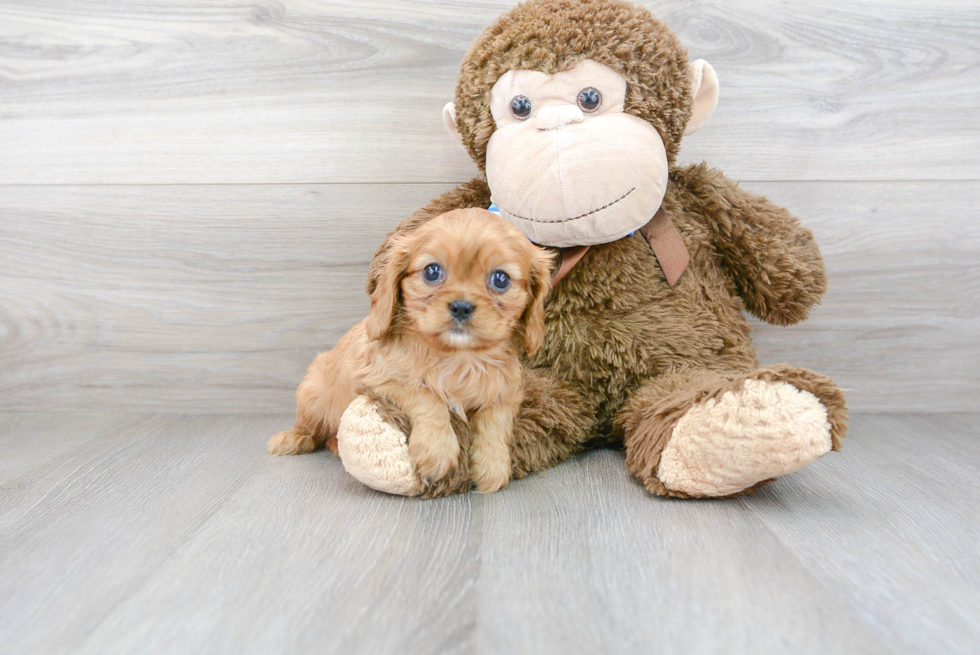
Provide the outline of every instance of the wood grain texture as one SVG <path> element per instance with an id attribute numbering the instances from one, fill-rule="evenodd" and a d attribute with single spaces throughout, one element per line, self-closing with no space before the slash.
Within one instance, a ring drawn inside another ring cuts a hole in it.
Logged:
<path id="1" fill-rule="evenodd" d="M 247 2 L 195 0 L 83 3 L 76 0 L 2 0 L 0 8 L 0 184 L 81 183 L 458 182 L 471 178 L 474 167 L 443 131 L 439 109 L 453 94 L 456 72 L 466 47 L 512 1 L 410 0 Z M 723 97 L 712 123 L 688 140 L 682 157 L 690 161 L 707 160 L 746 180 L 979 179 L 975 155 L 980 143 L 980 7 L 967 0 L 825 0 L 792 5 L 776 1 L 644 2 L 675 29 L 694 57 L 707 58 L 719 72 Z"/>
<path id="2" fill-rule="evenodd" d="M 480 615 L 487 652 L 506 653 L 888 653 L 888 644 L 840 602 L 840 596 L 814 575 L 740 501 L 682 502 L 653 498 L 626 474 L 622 453 L 600 450 L 534 476 L 484 501 L 484 525 L 481 546 Z"/>
<path id="3" fill-rule="evenodd" d="M 274 459 L 264 453 L 264 439 L 290 421 L 290 416 L 254 417 L 145 418 L 136 430 L 116 423 L 64 415 L 39 420 L 76 441 L 94 441 L 102 447 L 82 448 L 63 457 L 62 468 L 69 472 L 56 480 L 46 479 L 26 498 L 0 497 L 0 647 L 5 654 L 175 652 L 248 653 L 290 652 L 395 653 L 399 644 L 412 644 L 414 653 L 472 653 L 475 579 L 478 565 L 470 522 L 472 497 L 462 496 L 431 503 L 384 496 L 355 483 L 332 456 L 322 453 L 310 457 Z M 17 418 L 4 420 L 0 448 L 38 430 Z"/>
<path id="4" fill-rule="evenodd" d="M 980 478 L 980 427 L 977 415 L 855 416 L 845 457 L 826 459 L 779 482 L 779 489 L 743 504 L 827 586 L 840 592 L 850 610 L 873 626 L 901 650 L 923 653 L 975 653 L 980 642 Z"/>
<path id="5" fill-rule="evenodd" d="M 362 283 L 376 243 L 407 213 L 449 187 L 442 185 L 307 185 L 221 186 L 0 187 L 0 410 L 103 409 L 110 411 L 174 411 L 182 413 L 292 411 L 294 389 L 317 350 L 328 348 L 368 310 Z M 851 407 L 863 411 L 966 411 L 980 409 L 980 215 L 973 199 L 980 190 L 975 182 L 925 183 L 754 183 L 747 186 L 794 210 L 818 236 L 830 275 L 830 292 L 808 321 L 791 329 L 759 325 L 755 337 L 763 362 L 787 361 L 828 373 L 847 389 Z"/>
<path id="6" fill-rule="evenodd" d="M 976 547 L 980 515 L 980 415 L 856 415 L 847 448 L 750 496 L 722 501 L 679 501 L 652 497 L 628 477 L 619 452 L 596 451 L 514 483 L 500 493 L 424 501 L 387 496 L 366 489 L 344 473 L 338 459 L 325 453 L 292 458 L 270 458 L 262 446 L 270 433 L 290 423 L 291 416 L 172 416 L 165 415 L 0 414 L 0 649 L 4 654 L 209 652 L 217 655 L 263 653 L 534 653 L 835 653 L 973 653 L 980 638 L 980 555 Z"/>

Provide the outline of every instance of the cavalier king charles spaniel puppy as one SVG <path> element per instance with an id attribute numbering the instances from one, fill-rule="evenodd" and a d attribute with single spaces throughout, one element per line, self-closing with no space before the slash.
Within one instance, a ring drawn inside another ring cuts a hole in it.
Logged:
<path id="1" fill-rule="evenodd" d="M 468 421 L 473 433 L 469 451 L 469 476 L 479 492 L 494 492 L 506 486 L 510 479 L 513 426 L 521 400 L 520 348 L 530 357 L 540 348 L 544 337 L 544 303 L 550 287 L 552 254 L 534 245 L 503 218 L 481 209 L 460 209 L 438 216 L 393 242 L 372 295 L 369 315 L 346 334 L 333 350 L 318 355 L 297 391 L 297 419 L 294 429 L 274 435 L 267 448 L 272 455 L 308 453 L 324 445 L 336 452 L 336 433 L 344 410 L 357 395 L 366 393 L 398 405 L 410 419 L 409 453 L 422 478 L 433 484 L 448 475 L 460 459 L 460 443 L 451 426 L 450 411 Z"/>

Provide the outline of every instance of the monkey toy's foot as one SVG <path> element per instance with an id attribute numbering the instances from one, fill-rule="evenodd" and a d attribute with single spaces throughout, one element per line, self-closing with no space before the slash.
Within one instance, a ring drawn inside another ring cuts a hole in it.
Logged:
<path id="1" fill-rule="evenodd" d="M 656 380 L 633 398 L 620 419 L 626 433 L 627 467 L 649 490 L 660 495 L 687 497 L 724 497 L 746 492 L 768 481 L 804 467 L 830 451 L 839 449 L 846 427 L 847 414 L 842 391 L 828 378 L 808 370 L 780 365 L 740 374 L 722 374 L 705 371 L 681 373 Z"/>
<path id="2" fill-rule="evenodd" d="M 798 389 L 786 382 L 771 382 L 747 379 L 740 390 L 727 393 L 694 406 L 679 420 L 661 456 L 658 477 L 666 488 L 697 496 L 723 496 L 739 492 L 763 481 L 798 470 L 832 450 L 831 430 L 826 409 L 813 394 Z"/>

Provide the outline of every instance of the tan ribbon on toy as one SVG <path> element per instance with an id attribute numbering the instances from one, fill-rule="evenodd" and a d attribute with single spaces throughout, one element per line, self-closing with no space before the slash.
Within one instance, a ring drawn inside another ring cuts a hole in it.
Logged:
<path id="1" fill-rule="evenodd" d="M 668 284 L 673 288 L 686 269 L 690 261 L 690 256 L 682 237 L 662 205 L 651 220 L 639 230 L 654 252 L 665 274 Z"/>
<path id="2" fill-rule="evenodd" d="M 562 278 L 566 276 L 572 269 L 582 258 L 591 246 L 573 246 L 575 247 L 559 248 L 559 253 L 560 259 L 559 266 L 552 279 L 551 284 L 553 289 Z"/>
<path id="3" fill-rule="evenodd" d="M 674 287 L 690 262 L 690 256 L 682 237 L 662 206 L 650 221 L 638 230 L 652 249 L 665 274 L 669 286 Z M 560 259 L 559 266 L 552 279 L 551 285 L 553 289 L 562 278 L 566 276 L 588 251 L 591 246 L 576 246 L 559 249 Z"/>

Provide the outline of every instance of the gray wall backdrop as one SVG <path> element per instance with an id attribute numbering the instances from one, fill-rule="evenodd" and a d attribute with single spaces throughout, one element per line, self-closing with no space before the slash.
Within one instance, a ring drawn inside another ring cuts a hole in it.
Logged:
<path id="1" fill-rule="evenodd" d="M 372 251 L 391 227 L 428 199 L 475 174 L 476 169 L 443 131 L 439 110 L 452 97 L 457 69 L 465 48 L 511 1 L 109 0 L 105 2 L 0 0 L 0 410 L 63 410 L 207 412 L 290 412 L 294 388 L 316 351 L 330 347 L 368 309 L 362 283 Z M 836 376 L 857 411 L 977 411 L 980 407 L 980 13 L 977 1 L 881 0 L 793 1 L 644 2 L 676 30 L 694 57 L 709 59 L 720 75 L 722 98 L 712 122 L 684 142 L 682 161 L 709 163 L 795 212 L 817 235 L 829 269 L 831 289 L 809 322 L 788 329 L 757 324 L 756 339 L 763 362 L 790 361 Z"/>

